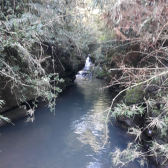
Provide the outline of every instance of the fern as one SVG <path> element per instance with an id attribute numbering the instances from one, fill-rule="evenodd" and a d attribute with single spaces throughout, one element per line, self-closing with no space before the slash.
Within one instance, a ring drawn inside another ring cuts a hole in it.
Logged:
<path id="1" fill-rule="evenodd" d="M 5 104 L 4 100 L 0 100 L 0 108 L 1 108 L 3 107 L 1 106 Z"/>
<path id="2" fill-rule="evenodd" d="M 10 119 L 1 115 L 0 116 L 0 122 L 3 120 L 9 123 L 12 123 Z"/>
<path id="3" fill-rule="evenodd" d="M 115 119 L 119 116 L 126 116 L 130 118 L 136 115 L 140 115 L 142 116 L 144 112 L 145 108 L 145 107 L 135 105 L 129 106 L 125 105 L 127 104 L 121 103 L 123 104 L 117 104 L 115 108 L 114 106 L 114 110 L 111 112 L 111 116 L 115 118 Z"/>
<path id="4" fill-rule="evenodd" d="M 120 149 L 116 148 L 115 152 L 112 153 L 112 161 L 113 165 L 118 167 L 118 168 L 128 165 L 128 163 L 135 160 L 136 159 L 138 159 L 138 161 L 143 168 L 146 163 L 147 165 L 147 161 L 145 157 L 145 156 L 140 150 L 141 145 L 137 144 L 130 143 L 128 144 L 126 149 L 122 151 Z"/>

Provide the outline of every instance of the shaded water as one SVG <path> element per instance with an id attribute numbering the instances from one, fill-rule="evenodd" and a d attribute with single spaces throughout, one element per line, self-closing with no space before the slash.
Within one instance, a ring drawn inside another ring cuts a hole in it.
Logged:
<path id="1" fill-rule="evenodd" d="M 57 101 L 55 117 L 45 105 L 45 103 L 40 104 L 35 115 L 36 119 L 34 123 L 25 123 L 24 119 L 15 122 L 15 126 L 10 125 L 0 128 L 0 148 L 2 151 L 0 154 L 0 167 L 3 168 L 108 168 L 112 167 L 111 161 L 109 153 L 115 150 L 115 146 L 122 149 L 126 147 L 126 142 L 129 140 L 124 131 L 121 130 L 114 126 L 109 126 L 107 131 L 110 136 L 107 144 L 103 149 L 102 147 L 106 138 L 105 123 L 106 112 L 103 112 L 109 107 L 111 99 L 110 94 L 107 90 L 100 90 L 99 88 L 104 85 L 102 81 L 85 77 L 78 75 L 74 85 L 68 88 Z M 126 168 L 139 168 L 138 164 L 135 161 Z"/>

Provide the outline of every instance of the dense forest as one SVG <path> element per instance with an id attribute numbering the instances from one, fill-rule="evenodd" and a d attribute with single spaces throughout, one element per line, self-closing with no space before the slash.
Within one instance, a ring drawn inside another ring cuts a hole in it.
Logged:
<path id="1" fill-rule="evenodd" d="M 16 106 L 25 103 L 29 106 L 28 100 L 33 100 L 37 102 L 39 97 L 48 102 L 48 106 L 55 114 L 55 101 L 59 93 L 68 85 L 75 80 L 75 74 L 84 67 L 86 56 L 90 53 L 90 57 L 95 64 L 94 73 L 95 77 L 106 80 L 107 88 L 111 88 L 117 90 L 118 92 L 112 101 L 106 120 L 107 124 L 113 118 L 116 120 L 115 125 L 119 125 L 128 130 L 128 133 L 135 136 L 135 141 L 129 143 L 127 149 L 122 151 L 117 148 L 112 154 L 112 162 L 115 166 L 122 167 L 126 165 L 131 161 L 137 159 L 142 167 L 149 161 L 153 162 L 156 166 L 166 168 L 168 164 L 168 102 L 168 88 L 167 73 L 168 57 L 167 50 L 168 43 L 167 39 L 168 17 L 168 2 L 164 0 L 81 0 L 77 1 L 73 0 L 0 0 L 0 90 L 0 112 L 2 112 Z M 35 102 L 28 110 L 29 116 L 27 121 L 34 121 Z M 1 120 L 11 121 L 1 115 Z"/>

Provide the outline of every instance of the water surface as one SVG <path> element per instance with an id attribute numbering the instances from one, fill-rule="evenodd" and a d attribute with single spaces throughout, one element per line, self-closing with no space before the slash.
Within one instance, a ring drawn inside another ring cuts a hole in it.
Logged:
<path id="1" fill-rule="evenodd" d="M 15 121 L 15 126 L 10 125 L 0 128 L 0 148 L 2 152 L 0 154 L 0 167 L 3 168 L 108 168 L 112 167 L 111 160 L 109 153 L 115 150 L 115 146 L 123 150 L 126 146 L 126 144 L 129 140 L 124 131 L 114 126 L 108 126 L 108 130 L 105 130 L 105 118 L 108 112 L 103 112 L 109 107 L 111 100 L 111 93 L 107 90 L 101 90 L 100 87 L 104 86 L 104 82 L 100 80 L 77 75 L 77 78 L 72 86 L 68 87 L 66 91 L 57 99 L 56 106 L 56 114 L 51 113 L 44 103 L 39 104 L 39 106 L 35 114 L 36 120 L 32 123 L 26 123 L 24 118 L 16 122 Z M 124 168 L 139 168 L 138 163 L 134 162 Z M 110 137 L 107 144 L 102 148 L 106 138 L 106 131 Z"/>

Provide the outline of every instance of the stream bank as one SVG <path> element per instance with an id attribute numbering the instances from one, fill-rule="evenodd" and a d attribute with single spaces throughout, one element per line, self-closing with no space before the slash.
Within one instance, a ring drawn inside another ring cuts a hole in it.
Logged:
<path id="1" fill-rule="evenodd" d="M 142 145 L 143 145 L 142 152 L 147 153 L 148 150 L 154 146 L 158 149 L 153 150 L 154 152 L 149 152 L 149 157 L 147 156 L 148 160 L 154 167 L 161 168 L 168 168 L 168 162 L 166 158 L 166 154 L 161 152 L 162 154 L 156 152 L 159 151 L 163 151 L 161 147 L 167 148 L 168 139 L 167 124 L 167 99 L 168 95 L 167 84 L 167 75 L 159 76 L 160 77 L 148 74 L 153 72 L 147 72 L 146 66 L 150 64 L 155 64 L 155 58 L 147 58 L 143 60 L 143 56 L 141 54 L 137 54 L 140 49 L 138 45 L 133 45 L 129 46 L 126 41 L 125 43 L 118 42 L 118 44 L 111 44 L 112 46 L 108 48 L 102 47 L 100 51 L 103 56 L 104 54 L 104 60 L 99 62 L 95 68 L 96 72 L 95 73 L 96 77 L 105 80 L 108 88 L 109 87 L 117 93 L 123 92 L 117 98 L 114 102 L 111 115 L 116 119 L 115 125 L 121 128 L 129 131 L 133 128 L 138 132 L 131 132 L 133 134 L 137 136 L 139 131 L 141 131 L 140 141 L 136 141 Z M 119 109 L 118 111 L 118 115 L 113 115 L 115 107 L 122 109 L 122 113 Z M 135 109 L 140 107 L 144 111 L 138 114 L 138 113 Z M 155 122 L 157 119 L 157 124 L 149 125 L 153 118 Z M 150 75 L 152 79 L 150 82 L 143 82 L 148 80 Z M 97 58 L 93 53 L 92 57 Z M 127 52 L 130 54 L 122 55 Z M 135 113 L 131 112 L 131 108 L 132 109 Z M 154 66 L 151 70 L 155 70 Z M 131 46 L 131 52 L 128 52 L 130 49 Z M 155 151 L 157 154 L 157 156 L 155 155 Z M 162 165 L 163 161 L 165 163 Z"/>

